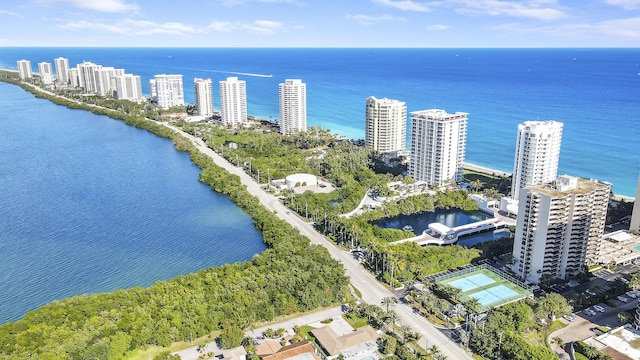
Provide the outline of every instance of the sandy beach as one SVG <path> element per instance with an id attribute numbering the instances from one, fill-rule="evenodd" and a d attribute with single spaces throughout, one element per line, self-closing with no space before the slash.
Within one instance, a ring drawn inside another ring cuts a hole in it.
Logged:
<path id="1" fill-rule="evenodd" d="M 509 176 L 512 174 L 511 173 L 498 170 L 465 162 L 463 165 L 463 168 L 482 173 L 490 175 L 494 174 L 500 176 Z"/>
<path id="2" fill-rule="evenodd" d="M 494 174 L 500 176 L 509 176 L 512 174 L 510 173 L 485 167 L 465 162 L 463 166 L 466 169 L 490 175 Z M 633 197 L 617 194 L 613 194 L 612 198 L 613 200 L 631 202 L 635 201 L 635 198 Z"/>

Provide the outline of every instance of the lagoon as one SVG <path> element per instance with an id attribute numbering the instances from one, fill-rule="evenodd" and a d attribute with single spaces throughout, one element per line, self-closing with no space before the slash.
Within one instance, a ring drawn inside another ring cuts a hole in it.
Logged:
<path id="1" fill-rule="evenodd" d="M 401 229 L 408 225 L 412 227 L 415 234 L 419 234 L 428 229 L 429 224 L 436 222 L 452 227 L 469 224 L 475 222 L 485 220 L 492 217 L 480 211 L 464 211 L 456 209 L 438 209 L 433 212 L 427 212 L 409 215 L 399 215 L 395 217 L 382 219 L 375 221 L 373 225 L 383 228 L 390 228 Z M 496 231 L 483 233 L 463 238 L 457 242 L 458 245 L 471 246 L 482 242 L 496 240 L 508 235 L 508 231 Z"/>
<path id="2" fill-rule="evenodd" d="M 187 154 L 176 151 L 172 142 L 108 117 L 54 105 L 47 100 L 37 99 L 17 86 L 0 83 L 0 95 L 2 139 L 0 143 L 0 250 L 4 260 L 0 263 L 0 288 L 4 299 L 0 304 L 0 323 L 19 319 L 28 311 L 57 299 L 138 286 L 144 286 L 204 268 L 250 259 L 255 254 L 264 251 L 265 245 L 251 218 L 226 197 L 216 193 L 198 180 L 200 170 L 191 162 Z"/>

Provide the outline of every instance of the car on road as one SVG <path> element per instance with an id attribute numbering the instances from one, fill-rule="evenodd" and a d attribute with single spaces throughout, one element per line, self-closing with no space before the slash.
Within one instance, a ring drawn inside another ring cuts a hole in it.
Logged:
<path id="1" fill-rule="evenodd" d="M 594 305 L 593 308 L 599 312 L 603 313 L 604 311 L 605 313 L 605 308 L 602 306 L 598 305 Z"/>
<path id="2" fill-rule="evenodd" d="M 566 321 L 573 322 L 575 320 L 575 316 L 571 314 L 569 314 L 562 317 L 568 320 Z"/>

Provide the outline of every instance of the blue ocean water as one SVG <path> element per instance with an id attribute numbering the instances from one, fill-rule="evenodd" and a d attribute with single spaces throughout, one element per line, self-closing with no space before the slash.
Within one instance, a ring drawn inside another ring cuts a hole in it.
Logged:
<path id="1" fill-rule="evenodd" d="M 171 142 L 107 117 L 54 105 L 47 100 L 38 99 L 16 86 L 0 83 L 0 253 L 2 257 L 0 264 L 0 323 L 18 319 L 26 312 L 56 299 L 87 293 L 93 293 L 137 286 L 147 286 L 157 281 L 209 267 L 248 259 L 265 249 L 261 236 L 253 225 L 251 218 L 226 197 L 217 194 L 198 181 L 199 169 L 192 164 L 187 154 L 177 152 Z"/>
<path id="2" fill-rule="evenodd" d="M 51 62 L 58 56 L 69 58 L 71 66 L 86 60 L 108 66 L 119 67 L 142 77 L 144 93 L 149 93 L 148 80 L 156 74 L 173 73 L 184 75 L 186 102 L 193 102 L 192 78 L 209 76 L 215 82 L 233 75 L 247 81 L 248 113 L 263 119 L 278 119 L 278 84 L 287 78 L 301 78 L 307 85 L 308 125 L 319 125 L 351 138 L 364 138 L 364 103 L 368 96 L 395 98 L 406 102 L 409 111 L 438 108 L 451 112 L 469 112 L 466 162 L 508 172 L 512 171 L 517 125 L 523 121 L 553 119 L 565 124 L 558 172 L 611 182 L 615 193 L 634 197 L 640 168 L 640 49 L 254 49 L 232 48 L 217 49 L 199 48 L 0 48 L 0 67 L 16 69 L 16 60 L 29 59 L 34 67 L 41 61 Z M 219 92 L 214 85 L 214 106 L 219 107 Z"/>

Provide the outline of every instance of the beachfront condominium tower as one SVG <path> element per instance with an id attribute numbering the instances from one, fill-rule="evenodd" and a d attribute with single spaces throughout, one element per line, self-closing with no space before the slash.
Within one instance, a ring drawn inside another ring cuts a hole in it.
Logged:
<path id="1" fill-rule="evenodd" d="M 96 76 L 96 71 L 102 68 L 102 65 L 95 64 L 91 62 L 84 61 L 80 64 L 77 64 L 78 82 L 79 87 L 83 88 L 86 92 L 91 93 L 97 93 L 97 84 L 98 80 Z"/>
<path id="2" fill-rule="evenodd" d="M 79 79 L 78 72 L 77 68 L 70 68 L 69 71 L 69 84 L 73 87 L 79 87 Z"/>
<path id="3" fill-rule="evenodd" d="M 246 86 L 245 80 L 240 80 L 236 77 L 228 77 L 227 79 L 219 82 L 220 90 L 220 97 L 221 119 L 224 124 L 234 128 L 247 122 Z"/>
<path id="4" fill-rule="evenodd" d="M 406 149 L 406 136 L 407 108 L 405 102 L 385 98 L 381 99 L 371 96 L 366 99 L 365 145 L 380 153 L 388 153 L 402 151 Z"/>
<path id="5" fill-rule="evenodd" d="M 444 185 L 451 181 L 457 182 L 461 181 L 463 164 L 465 156 L 468 113 L 458 112 L 450 114 L 443 110 L 431 109 L 411 113 L 411 138 L 410 153 L 409 174 L 416 180 L 440 186 Z"/>
<path id="6" fill-rule="evenodd" d="M 140 76 L 131 74 L 123 74 L 114 76 L 115 88 L 115 94 L 116 98 L 121 99 L 129 100 L 138 102 L 143 100 L 141 84 L 141 80 Z"/>
<path id="7" fill-rule="evenodd" d="M 155 84 L 155 89 L 156 99 L 158 106 L 166 110 L 174 106 L 184 106 L 184 95 L 182 75 L 174 75 L 160 74 L 154 76 Z M 152 95 L 154 92 L 152 89 Z"/>
<path id="8" fill-rule="evenodd" d="M 299 79 L 286 79 L 284 83 L 279 83 L 279 99 L 280 121 L 280 133 L 285 135 L 306 131 L 306 122 L 307 118 L 306 105 L 306 84 Z"/>
<path id="9" fill-rule="evenodd" d="M 600 250 L 600 244 L 604 231 L 611 184 L 591 179 L 585 179 L 564 175 L 549 183 L 527 187 L 520 191 L 518 213 L 513 251 L 513 261 L 512 270 L 521 278 L 537 284 L 543 279 L 564 278 L 582 272 L 589 259 L 596 258 Z"/>
<path id="10" fill-rule="evenodd" d="M 552 181 L 557 177 L 557 172 L 560 153 L 560 149 L 563 127 L 563 123 L 551 120 L 544 121 L 527 121 L 518 125 L 518 131 L 515 154 L 514 167 L 512 179 L 511 198 L 517 200 L 521 189 L 529 186 L 538 185 Z"/>
<path id="11" fill-rule="evenodd" d="M 69 84 L 70 80 L 69 75 L 69 61 L 65 58 L 60 57 L 55 59 L 54 60 L 56 72 L 57 81 L 61 84 Z"/>
<path id="12" fill-rule="evenodd" d="M 16 62 L 18 67 L 19 76 L 21 80 L 31 79 L 33 77 L 32 72 L 31 62 L 28 60 L 20 60 Z"/>
<path id="13" fill-rule="evenodd" d="M 44 85 L 49 85 L 53 84 L 54 79 L 53 72 L 52 64 L 47 62 L 41 62 L 39 63 L 38 64 L 38 70 L 40 75 L 41 81 L 42 81 Z"/>
<path id="14" fill-rule="evenodd" d="M 212 81 L 210 78 L 206 79 L 194 78 L 194 90 L 196 107 L 197 111 L 197 115 L 209 117 L 213 115 L 213 102 L 212 85 Z"/>
<path id="15" fill-rule="evenodd" d="M 125 72 L 124 69 L 116 69 L 112 67 L 103 67 L 96 70 L 95 79 L 96 77 L 96 94 L 103 96 L 113 96 L 116 90 L 115 76 L 119 76 L 124 75 Z"/>
<path id="16" fill-rule="evenodd" d="M 639 176 L 635 198 L 630 225 L 630 231 L 637 234 L 640 234 L 640 178 Z"/>

